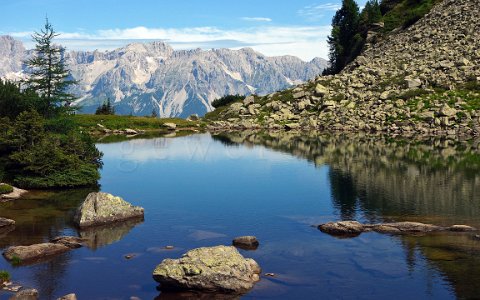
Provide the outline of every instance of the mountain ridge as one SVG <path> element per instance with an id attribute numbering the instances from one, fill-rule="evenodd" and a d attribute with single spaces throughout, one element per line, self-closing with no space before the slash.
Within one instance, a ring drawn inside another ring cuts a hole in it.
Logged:
<path id="1" fill-rule="evenodd" d="M 319 57 L 306 63 L 295 56 L 284 56 L 268 57 L 249 48 L 234 50 L 224 48 L 208 50 L 197 49 L 187 50 L 175 50 L 165 42 L 155 41 L 147 43 L 132 43 L 120 48 L 108 51 L 69 51 L 65 53 L 65 59 L 74 79 L 80 83 L 69 91 L 78 96 L 77 104 L 82 106 L 82 112 L 92 113 L 107 98 L 112 99 L 118 114 L 150 115 L 154 109 L 160 117 L 186 117 L 191 114 L 202 115 L 212 110 L 211 101 L 228 94 L 267 94 L 274 91 L 281 90 L 308 80 L 321 73 L 328 63 Z M 0 76 L 9 80 L 24 78 L 25 67 L 22 63 L 33 51 L 25 49 L 21 42 L 9 36 L 0 36 Z"/>

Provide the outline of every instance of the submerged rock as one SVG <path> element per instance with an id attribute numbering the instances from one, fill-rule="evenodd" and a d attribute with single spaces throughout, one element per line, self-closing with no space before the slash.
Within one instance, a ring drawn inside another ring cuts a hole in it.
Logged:
<path id="1" fill-rule="evenodd" d="M 15 225 L 15 221 L 7 218 L 0 217 L 0 228 L 9 227 L 9 226 L 13 226 Z"/>
<path id="2" fill-rule="evenodd" d="M 162 290 L 194 290 L 208 292 L 233 293 L 241 294 L 250 290 L 260 279 L 259 275 L 261 272 L 260 266 L 252 259 L 244 258 L 235 247 L 229 246 L 218 246 L 214 247 L 207 247 L 190 250 L 179 259 L 164 259 L 161 264 L 156 267 L 153 273 L 154 280 L 160 283 Z"/>
<path id="3" fill-rule="evenodd" d="M 83 245 L 86 240 L 82 238 L 78 237 L 66 236 L 59 236 L 61 237 L 57 237 L 51 240 L 52 243 L 61 244 L 65 245 L 66 246 L 71 249 L 79 248 L 83 246 Z"/>
<path id="4" fill-rule="evenodd" d="M 76 294 L 72 293 L 67 295 L 66 295 L 57 299 L 58 300 L 77 300 Z"/>
<path id="5" fill-rule="evenodd" d="M 6 249 L 3 253 L 3 255 L 9 262 L 17 264 L 21 264 L 34 262 L 49 258 L 56 255 L 64 253 L 76 248 L 82 247 L 81 239 L 76 237 L 61 237 L 55 238 L 49 243 L 34 244 L 27 246 L 12 246 Z"/>
<path id="6" fill-rule="evenodd" d="M 72 249 L 62 244 L 48 243 L 41 243 L 28 246 L 12 246 L 6 249 L 3 254 L 6 259 L 11 262 L 18 262 L 20 263 L 33 261 L 48 257 L 67 252 Z"/>
<path id="7" fill-rule="evenodd" d="M 9 298 L 9 300 L 35 300 L 39 299 L 39 294 L 37 290 L 35 289 L 24 289 L 20 291 L 16 293 L 16 294 Z"/>
<path id="8" fill-rule="evenodd" d="M 90 193 L 78 209 L 74 217 L 74 221 L 77 226 L 81 228 L 92 226 L 97 226 L 120 221 L 136 218 L 143 218 L 144 214 L 144 210 L 142 207 L 134 206 L 121 198 L 105 193 L 100 192 L 98 193 Z"/>
<path id="9" fill-rule="evenodd" d="M 233 240 L 232 242 L 233 246 L 246 250 L 255 250 L 258 248 L 259 244 L 259 242 L 255 236 L 241 236 L 243 237 L 238 237 Z"/>
<path id="10" fill-rule="evenodd" d="M 364 232 L 374 231 L 379 233 L 394 234 L 404 234 L 425 233 L 437 231 L 450 231 L 457 232 L 476 231 L 477 229 L 473 227 L 465 225 L 454 225 L 450 227 L 444 227 L 435 225 L 416 222 L 398 222 L 392 223 L 370 224 L 364 224 L 354 221 L 343 221 L 339 222 L 332 222 L 324 224 L 318 226 L 318 229 L 325 233 L 336 236 L 353 237 L 357 236 Z"/>

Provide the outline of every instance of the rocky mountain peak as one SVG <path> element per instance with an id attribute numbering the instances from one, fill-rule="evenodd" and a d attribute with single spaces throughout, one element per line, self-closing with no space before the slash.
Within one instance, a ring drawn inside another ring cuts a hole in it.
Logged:
<path id="1" fill-rule="evenodd" d="M 276 57 L 270 58 L 247 48 L 239 50 L 219 49 L 206 51 L 201 49 L 175 51 L 169 44 L 159 41 L 146 43 L 133 43 L 111 51 L 71 51 L 66 54 L 66 59 L 73 77 L 80 83 L 71 91 L 80 98 L 77 103 L 83 106 L 85 112 L 92 112 L 108 98 L 114 101 L 118 113 L 125 114 L 150 115 L 154 109 L 159 116 L 166 117 L 175 116 L 186 117 L 192 114 L 202 115 L 211 110 L 211 101 L 227 94 L 266 94 L 273 91 L 290 87 L 295 83 L 303 82 L 320 74 L 328 63 L 321 59 L 306 63 L 295 57 Z M 0 38 L 0 77 L 11 77 L 22 75 L 22 62 L 26 55 L 22 43 L 10 37 Z"/>

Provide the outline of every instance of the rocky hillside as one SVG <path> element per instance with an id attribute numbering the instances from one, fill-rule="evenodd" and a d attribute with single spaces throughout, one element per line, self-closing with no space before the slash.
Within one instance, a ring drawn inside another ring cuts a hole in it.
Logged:
<path id="1" fill-rule="evenodd" d="M 187 51 L 176 51 L 163 42 L 144 43 L 131 44 L 122 48 L 107 52 L 95 51 L 91 52 L 75 51 L 66 53 L 66 60 L 74 77 L 79 83 L 72 92 L 81 99 L 77 103 L 83 106 L 85 112 L 94 112 L 96 108 L 108 98 L 115 102 L 116 112 L 121 114 L 150 115 L 154 109 L 160 117 L 178 116 L 185 117 L 195 113 L 201 115 L 212 110 L 211 103 L 214 99 L 230 94 L 248 95 L 253 93 L 263 95 L 309 80 L 321 73 L 327 64 L 324 59 L 315 59 L 307 63 L 293 56 L 267 57 L 248 48 L 237 50 L 220 49 L 205 51 L 199 49 Z M 12 79 L 24 76 L 22 62 L 28 54 L 21 43 L 8 36 L 0 36 L 0 76 Z"/>
<path id="2" fill-rule="evenodd" d="M 235 103 L 227 107 L 223 107 L 206 116 L 212 120 L 218 120 L 211 126 L 224 128 L 321 129 L 352 131 L 379 131 L 392 133 L 457 134 L 480 134 L 480 18 L 478 14 L 480 0 L 444 0 L 433 8 L 428 14 L 414 25 L 404 30 L 398 29 L 381 39 L 371 33 L 364 53 L 339 74 L 334 76 L 322 76 L 292 89 L 262 97 L 248 97 L 241 103 Z"/>

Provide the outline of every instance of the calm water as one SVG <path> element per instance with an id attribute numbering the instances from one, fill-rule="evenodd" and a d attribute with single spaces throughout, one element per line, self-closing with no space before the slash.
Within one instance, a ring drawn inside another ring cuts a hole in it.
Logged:
<path id="1" fill-rule="evenodd" d="M 100 190 L 114 194 L 146 209 L 145 221 L 78 233 L 71 224 L 72 212 L 89 191 L 85 190 L 33 194 L 28 200 L 0 204 L 0 215 L 17 220 L 17 229 L 0 239 L 1 249 L 10 245 L 39 243 L 57 235 L 79 235 L 91 238 L 89 245 L 46 262 L 30 266 L 12 267 L 0 257 L 0 269 L 9 270 L 16 282 L 39 289 L 42 299 L 52 299 L 74 291 L 80 299 L 128 299 L 133 296 L 143 299 L 188 299 L 175 295 L 160 294 L 151 276 L 154 267 L 165 258 L 175 258 L 191 248 L 231 243 L 232 238 L 242 235 L 256 235 L 262 243 L 257 251 L 241 251 L 245 256 L 254 258 L 265 271 L 277 274 L 275 278 L 263 278 L 244 299 L 437 299 L 476 298 L 480 287 L 480 241 L 474 240 L 472 234 L 441 234 L 418 236 L 392 236 L 370 233 L 351 239 L 338 239 L 322 233 L 312 225 L 334 220 L 351 219 L 367 222 L 398 220 L 423 221 L 441 225 L 466 224 L 480 227 L 480 153 L 478 141 L 427 140 L 414 142 L 408 139 L 389 139 L 377 137 L 329 135 L 296 136 L 292 134 L 267 135 L 244 132 L 218 135 L 203 134 L 173 138 L 141 139 L 98 145 L 105 155 Z M 134 253 L 136 257 L 126 261 L 124 255 Z M 163 250 L 166 245 L 175 245 L 175 250 Z M 0 299 L 7 299 L 9 294 L 3 293 Z"/>

